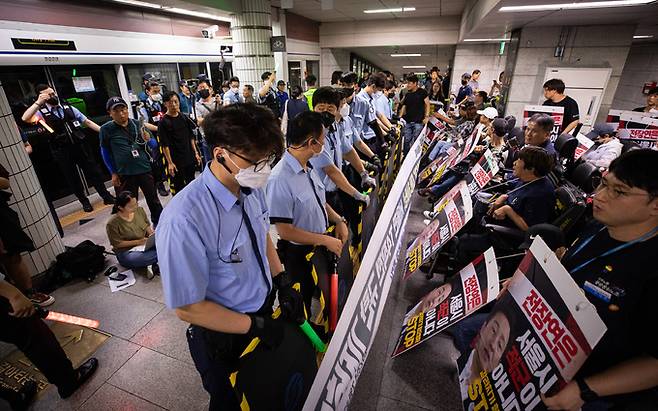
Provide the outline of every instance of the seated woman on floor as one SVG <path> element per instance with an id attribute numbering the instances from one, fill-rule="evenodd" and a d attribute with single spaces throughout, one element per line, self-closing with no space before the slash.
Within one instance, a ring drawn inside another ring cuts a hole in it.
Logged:
<path id="1" fill-rule="evenodd" d="M 136 270 L 145 274 L 150 279 L 160 272 L 157 263 L 157 253 L 154 247 L 147 250 L 133 250 L 133 248 L 146 245 L 147 239 L 155 233 L 144 209 L 138 205 L 136 200 L 129 191 L 123 191 L 117 196 L 111 217 L 106 226 L 106 231 L 110 242 L 117 257 L 118 263 L 127 268 Z"/>

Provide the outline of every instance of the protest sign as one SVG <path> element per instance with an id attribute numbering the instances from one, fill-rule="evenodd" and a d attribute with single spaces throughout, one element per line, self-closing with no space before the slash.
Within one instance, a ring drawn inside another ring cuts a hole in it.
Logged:
<path id="1" fill-rule="evenodd" d="M 642 147 L 649 148 L 655 147 L 658 142 L 658 118 L 654 118 L 643 113 L 639 112 L 624 112 L 620 115 L 620 119 L 618 133 L 618 137 L 623 140 L 630 140 L 636 143 Z"/>
<path id="2" fill-rule="evenodd" d="M 304 405 L 304 410 L 347 409 L 356 384 L 376 334 L 393 277 L 394 270 L 397 265 L 418 171 L 419 162 L 422 154 L 421 142 L 418 138 L 406 156 L 384 205 L 354 282 L 340 317 L 335 331 Z"/>
<path id="3" fill-rule="evenodd" d="M 491 181 L 494 176 L 498 173 L 499 169 L 498 161 L 491 150 L 487 149 L 475 165 L 470 170 L 466 177 L 466 182 L 471 196 L 475 195 L 478 192 L 487 184 Z"/>
<path id="4" fill-rule="evenodd" d="M 541 106 L 527 105 L 524 107 L 523 122 L 523 127 L 526 127 L 530 118 L 535 114 L 539 113 L 548 115 L 552 117 L 554 121 L 554 127 L 551 132 L 550 139 L 551 142 L 555 142 L 555 141 L 560 134 L 560 131 L 562 127 L 564 116 L 564 108 L 555 106 Z"/>
<path id="5" fill-rule="evenodd" d="M 398 342 L 392 356 L 396 356 L 416 346 L 468 316 L 493 300 L 499 294 L 499 284 L 498 271 L 493 248 L 491 248 L 465 267 L 448 282 L 433 290 L 421 299 L 422 300 L 406 314 Z"/>
<path id="6" fill-rule="evenodd" d="M 433 220 L 413 242 L 408 248 L 405 261 L 405 273 L 403 278 L 406 279 L 410 276 L 425 262 L 448 241 L 472 218 L 473 212 L 472 199 L 466 181 L 462 180 L 458 183 L 436 203 L 435 210 L 436 216 Z"/>
<path id="7" fill-rule="evenodd" d="M 574 376 L 607 329 L 593 306 L 587 299 L 557 258 L 540 237 L 536 237 L 505 291 L 500 296 L 472 344 L 473 350 L 458 359 L 460 387 L 464 410 L 481 409 L 507 409 L 546 410 L 539 393 L 553 395 L 562 389 Z"/>
<path id="8" fill-rule="evenodd" d="M 578 141 L 578 145 L 575 151 L 574 156 L 574 160 L 578 160 L 583 155 L 596 143 L 592 140 L 579 132 L 576 137 Z"/>

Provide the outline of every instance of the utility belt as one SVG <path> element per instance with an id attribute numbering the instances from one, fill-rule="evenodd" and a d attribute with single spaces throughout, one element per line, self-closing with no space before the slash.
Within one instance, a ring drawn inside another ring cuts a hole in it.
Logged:
<path id="1" fill-rule="evenodd" d="M 190 324 L 187 331 L 188 338 L 201 338 L 205 343 L 208 355 L 211 360 L 221 362 L 232 372 L 238 369 L 240 356 L 253 337 L 248 334 L 232 334 L 208 329 L 198 325 Z M 244 313 L 248 315 L 257 315 L 270 316 L 272 313 L 272 308 L 275 292 L 272 292 L 263 305 L 258 311 L 251 313 Z"/>

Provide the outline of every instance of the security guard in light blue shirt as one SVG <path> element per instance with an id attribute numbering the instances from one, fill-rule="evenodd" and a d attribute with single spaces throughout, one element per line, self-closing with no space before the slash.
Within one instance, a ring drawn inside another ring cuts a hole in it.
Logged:
<path id="1" fill-rule="evenodd" d="M 254 336 L 268 347 L 276 347 L 281 341 L 284 332 L 279 321 L 271 319 L 272 305 L 276 292 L 285 318 L 296 320 L 303 312 L 303 302 L 300 294 L 292 288 L 292 279 L 283 269 L 269 235 L 269 214 L 263 188 L 269 176 L 271 163 L 282 151 L 283 138 L 271 110 L 252 104 L 236 104 L 211 113 L 204 118 L 203 125 L 206 139 L 212 151 L 213 158 L 201 175 L 172 199 L 162 214 L 156 234 L 156 240 L 166 305 L 174 310 L 181 320 L 190 323 L 187 334 L 190 352 L 210 397 L 210 409 L 239 410 L 239 402 L 228 376 L 237 369 L 239 356 Z"/>
<path id="2" fill-rule="evenodd" d="M 300 285 L 306 308 L 310 312 L 311 302 L 315 289 L 311 265 L 306 259 L 306 255 L 313 250 L 313 246 L 324 246 L 339 257 L 349 235 L 345 219 L 340 216 L 326 203 L 324 186 L 309 160 L 323 152 L 325 134 L 320 113 L 304 112 L 293 118 L 288 136 L 290 146 L 274 169 L 267 184 L 267 198 L 270 211 L 270 222 L 275 224 L 280 238 L 277 247 L 286 268 Z M 331 222 L 336 224 L 336 238 L 324 233 Z"/>

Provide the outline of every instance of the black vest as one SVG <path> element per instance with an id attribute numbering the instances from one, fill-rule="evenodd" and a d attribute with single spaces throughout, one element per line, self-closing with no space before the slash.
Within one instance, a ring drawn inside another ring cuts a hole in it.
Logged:
<path id="1" fill-rule="evenodd" d="M 81 124 L 76 120 L 75 115 L 71 106 L 65 103 L 60 103 L 60 106 L 54 107 L 52 112 L 45 106 L 39 110 L 45 122 L 53 131 L 50 140 L 51 144 L 58 146 L 70 145 L 82 141 L 85 137 Z M 64 118 L 59 117 L 59 107 L 63 109 Z"/>
<path id="2" fill-rule="evenodd" d="M 152 124 L 157 125 L 163 116 L 164 112 L 163 112 L 161 104 L 152 102 L 149 98 L 144 103 L 144 107 L 146 110 L 148 118 L 145 120 Z"/>

